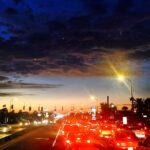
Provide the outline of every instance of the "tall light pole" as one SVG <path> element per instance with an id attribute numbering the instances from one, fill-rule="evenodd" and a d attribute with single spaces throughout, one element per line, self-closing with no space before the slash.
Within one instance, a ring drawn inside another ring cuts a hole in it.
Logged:
<path id="1" fill-rule="evenodd" d="M 132 111 L 134 111 L 134 103 L 133 90 L 132 82 L 129 78 L 128 81 L 130 82 L 130 86 L 131 96 L 130 100 L 132 104 L 131 107 L 132 105 Z"/>
<path id="2" fill-rule="evenodd" d="M 131 109 L 133 112 L 134 108 L 133 104 L 134 104 L 133 90 L 132 80 L 123 76 L 124 75 L 118 75 L 118 79 L 123 82 L 125 82 L 126 79 L 130 84 L 130 90 L 131 98 L 130 96 L 131 105 Z"/>
<path id="3" fill-rule="evenodd" d="M 98 98 L 94 96 L 89 97 L 92 98 L 90 99 L 96 101 L 96 105 L 97 113 L 100 111 L 98 111 L 99 107 L 98 104 L 99 106 L 98 102 Z"/>

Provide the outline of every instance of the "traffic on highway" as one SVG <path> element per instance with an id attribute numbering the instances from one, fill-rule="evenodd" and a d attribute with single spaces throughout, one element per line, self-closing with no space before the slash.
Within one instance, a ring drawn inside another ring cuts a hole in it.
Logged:
<path id="1" fill-rule="evenodd" d="M 100 114 L 96 114 L 93 118 L 93 113 L 83 112 L 70 112 L 62 116 L 58 119 L 54 119 L 52 124 L 48 117 L 47 121 L 43 118 L 41 122 L 37 122 L 35 119 L 33 122 L 28 121 L 13 125 L 12 127 L 9 125 L 1 125 L 1 131 L 0 135 L 6 135 L 0 139 L 1 141 L 3 138 L 3 142 L 0 142 L 0 149 L 13 150 L 17 149 L 24 150 L 33 150 L 31 149 L 41 150 L 43 149 L 48 150 L 52 149 L 57 150 L 100 150 L 150 150 L 150 129 L 148 124 L 138 120 L 134 120 L 134 122 L 130 122 L 128 117 L 124 117 L 120 120 L 116 118 L 117 119 L 101 119 Z M 16 136 L 12 136 L 18 132 L 19 134 Z M 27 131 L 22 133 L 22 130 Z M 7 138 L 11 136 L 13 138 Z"/>
<path id="2" fill-rule="evenodd" d="M 96 149 L 104 150 L 102 149 L 112 150 L 125 149 L 129 150 L 142 149 L 149 149 L 150 147 L 150 130 L 146 125 L 141 122 L 136 122 L 124 124 L 123 121 L 121 124 L 117 125 L 117 120 L 103 120 L 105 119 L 97 120 L 92 120 L 90 115 L 86 114 L 82 113 L 84 114 L 72 114 L 71 116 L 65 117 L 62 122 L 58 132 L 57 139 L 53 146 L 58 148 L 58 149 L 63 147 L 64 145 L 64 149 L 93 149 L 98 150 Z"/>

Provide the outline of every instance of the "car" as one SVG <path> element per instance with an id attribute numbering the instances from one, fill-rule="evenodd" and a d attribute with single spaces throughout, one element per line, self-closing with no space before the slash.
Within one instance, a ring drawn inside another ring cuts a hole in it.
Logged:
<path id="1" fill-rule="evenodd" d="M 121 129 L 123 130 L 119 130 L 115 131 L 115 135 L 113 140 L 114 144 L 114 145 L 116 148 L 117 149 L 122 149 L 133 150 L 137 148 L 138 146 L 138 141 L 139 143 L 138 139 L 132 131 L 128 130 Z"/>
<path id="2" fill-rule="evenodd" d="M 147 148 L 147 150 L 149 149 L 150 150 L 150 135 L 148 136 L 139 144 L 140 146 L 140 148 Z"/>
<path id="3" fill-rule="evenodd" d="M 48 119 L 43 119 L 42 122 L 43 125 L 48 125 L 49 122 Z"/>
<path id="4" fill-rule="evenodd" d="M 68 134 L 65 139 L 66 146 L 70 146 L 71 144 L 71 146 L 75 144 L 82 145 L 82 144 L 87 145 L 89 145 L 91 142 L 91 138 L 87 133 L 83 132 L 72 132 L 68 133 Z"/>
<path id="5" fill-rule="evenodd" d="M 0 124 L 0 133 L 8 133 L 12 131 L 12 127 L 10 125 L 6 124 Z"/>
<path id="6" fill-rule="evenodd" d="M 55 124 L 56 122 L 56 120 L 54 119 L 52 119 L 50 120 L 49 121 L 50 124 Z M 59 121 L 58 120 L 58 122 L 59 122 Z"/>
<path id="7" fill-rule="evenodd" d="M 40 120 L 34 120 L 33 123 L 36 127 L 37 126 L 42 125 L 42 121 Z"/>
<path id="8" fill-rule="evenodd" d="M 67 149 L 72 150 L 111 150 L 106 148 L 102 145 L 98 144 L 89 144 L 91 145 L 87 144 L 89 145 L 85 144 L 75 144 L 73 145 L 69 148 Z"/>
<path id="9" fill-rule="evenodd" d="M 19 122 L 19 126 L 23 127 L 28 126 L 30 125 L 30 121 L 26 120 L 21 121 Z"/>
<path id="10" fill-rule="evenodd" d="M 65 136 L 70 132 L 75 132 L 79 131 L 79 126 L 76 124 L 64 124 L 62 127 L 61 131 L 60 129 L 60 134 L 61 136 Z"/>
<path id="11" fill-rule="evenodd" d="M 137 138 L 142 139 L 143 139 L 147 136 L 146 135 L 148 128 L 144 125 L 141 123 L 140 123 L 133 125 L 127 127 L 134 132 Z"/>
<path id="12" fill-rule="evenodd" d="M 100 128 L 99 132 L 99 136 L 102 138 L 112 138 L 114 135 L 114 130 L 112 126 L 110 125 L 102 125 Z"/>
<path id="13" fill-rule="evenodd" d="M 88 129 L 89 127 L 89 130 L 93 132 L 97 132 L 100 128 L 99 124 L 89 124 Z"/>
<path id="14" fill-rule="evenodd" d="M 144 139 L 146 136 L 145 131 L 141 129 L 135 128 L 132 129 L 132 130 L 135 134 L 137 138 L 142 139 Z"/>

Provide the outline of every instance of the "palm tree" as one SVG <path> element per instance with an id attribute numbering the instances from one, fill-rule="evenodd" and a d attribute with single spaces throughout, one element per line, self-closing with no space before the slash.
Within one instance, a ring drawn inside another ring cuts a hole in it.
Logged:
<path id="1" fill-rule="evenodd" d="M 146 114 L 150 114 L 150 98 L 146 98 L 144 102 L 144 113 Z"/>

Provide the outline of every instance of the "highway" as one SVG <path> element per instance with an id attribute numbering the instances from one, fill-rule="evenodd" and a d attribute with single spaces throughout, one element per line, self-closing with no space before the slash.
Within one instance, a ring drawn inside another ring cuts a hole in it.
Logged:
<path id="1" fill-rule="evenodd" d="M 42 126 L 38 128 L 26 133 L 19 137 L 5 143 L 6 144 L 0 145 L 0 150 L 53 150 L 64 150 L 66 149 L 64 145 L 63 144 L 63 139 L 59 137 L 59 126 L 55 125 L 55 126 L 50 125 L 46 126 Z M 103 143 L 104 145 L 104 141 L 100 141 Z M 100 149 L 100 150 L 104 150 L 105 149 Z M 105 144 L 106 146 L 106 143 Z M 107 147 L 106 149 L 107 150 Z"/>
<path id="2" fill-rule="evenodd" d="M 57 122 L 53 124 L 49 124 L 45 125 L 44 124 L 38 125 L 32 125 L 25 127 L 13 126 L 12 132 L 9 138 L 9 134 L 0 134 L 0 135 L 7 136 L 3 142 L 0 142 L 0 150 L 69 150 L 73 149 L 99 150 L 116 150 L 120 149 L 135 150 L 149 150 L 150 148 L 146 143 L 142 145 L 138 144 L 141 140 L 144 141 L 147 136 L 149 141 L 149 128 L 144 128 L 147 126 L 138 123 L 135 127 L 141 129 L 134 131 L 132 131 L 131 125 L 123 125 L 119 124 L 118 126 L 115 122 L 111 122 L 104 120 L 94 120 L 96 121 L 91 120 L 81 119 L 82 115 L 80 114 L 78 117 L 68 116 L 62 120 Z M 143 132 L 146 137 L 142 139 L 137 138 L 137 135 L 143 137 Z M 18 132 L 17 136 L 14 135 Z"/>
<path id="3" fill-rule="evenodd" d="M 52 145 L 55 139 L 57 132 L 56 128 L 53 126 L 43 126 L 45 127 L 40 127 L 25 134 L 4 144 L 0 146 L 0 149 L 3 150 L 44 150 L 48 150 L 52 149 Z"/>

